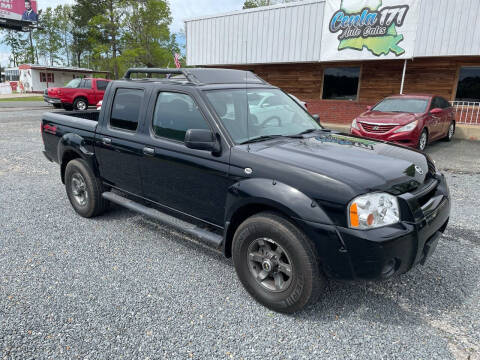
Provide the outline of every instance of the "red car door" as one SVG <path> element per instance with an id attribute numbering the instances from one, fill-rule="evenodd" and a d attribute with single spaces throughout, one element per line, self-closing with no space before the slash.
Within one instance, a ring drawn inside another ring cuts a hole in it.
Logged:
<path id="1" fill-rule="evenodd" d="M 95 89 L 96 99 L 96 103 L 103 100 L 104 94 L 108 84 L 108 81 L 106 80 L 100 79 L 96 79 L 95 82 Z"/>
<path id="2" fill-rule="evenodd" d="M 445 113 L 442 108 L 438 97 L 434 97 L 432 100 L 427 117 L 427 124 L 429 132 L 429 136 L 430 140 L 438 139 L 443 133 L 443 128 Z"/>

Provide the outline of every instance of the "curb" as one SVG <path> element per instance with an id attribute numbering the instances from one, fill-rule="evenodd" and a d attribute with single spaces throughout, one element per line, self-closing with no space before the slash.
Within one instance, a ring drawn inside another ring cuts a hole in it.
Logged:
<path id="1" fill-rule="evenodd" d="M 455 139 L 467 140 L 474 141 L 480 141 L 480 125 L 474 125 L 458 124 L 456 128 Z M 321 125 L 329 129 L 335 130 L 347 133 L 350 133 L 350 124 L 346 125 L 345 124 L 325 123 L 321 123 Z"/>

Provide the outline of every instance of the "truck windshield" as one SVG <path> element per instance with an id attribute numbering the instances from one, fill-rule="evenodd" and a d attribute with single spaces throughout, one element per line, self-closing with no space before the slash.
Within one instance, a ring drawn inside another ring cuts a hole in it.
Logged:
<path id="1" fill-rule="evenodd" d="M 80 84 L 82 79 L 81 78 L 77 78 L 72 80 L 64 87 L 69 88 L 78 88 Z"/>
<path id="2" fill-rule="evenodd" d="M 253 139 L 266 138 L 277 136 L 291 136 L 322 128 L 312 117 L 309 113 L 290 97 L 280 90 L 276 89 L 230 89 L 228 90 L 214 90 L 206 92 L 207 97 L 227 130 L 235 142 L 240 144 Z"/>
<path id="3" fill-rule="evenodd" d="M 391 112 L 414 113 L 423 113 L 426 111 L 428 104 L 428 99 L 400 98 L 387 98 L 375 106 L 371 111 L 384 112 Z"/>

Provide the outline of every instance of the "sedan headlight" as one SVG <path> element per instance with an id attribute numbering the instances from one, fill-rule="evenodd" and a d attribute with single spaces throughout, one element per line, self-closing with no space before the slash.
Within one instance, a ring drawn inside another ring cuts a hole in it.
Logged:
<path id="1" fill-rule="evenodd" d="M 394 131 L 394 133 L 407 132 L 413 131 L 417 126 L 418 125 L 418 121 L 414 121 Z"/>
<path id="2" fill-rule="evenodd" d="M 398 201 L 396 197 L 386 193 L 372 193 L 356 197 L 349 205 L 349 227 L 356 229 L 371 229 L 393 224 L 398 223 L 400 219 Z"/>
<path id="3" fill-rule="evenodd" d="M 352 128 L 358 130 L 360 130 L 356 119 L 354 119 L 351 125 Z"/>

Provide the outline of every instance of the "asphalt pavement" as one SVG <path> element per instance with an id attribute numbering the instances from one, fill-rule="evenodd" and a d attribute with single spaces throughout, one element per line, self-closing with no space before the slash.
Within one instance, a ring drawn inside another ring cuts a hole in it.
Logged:
<path id="1" fill-rule="evenodd" d="M 441 170 L 446 173 L 454 201 L 450 224 L 436 251 L 427 263 L 404 275 L 383 282 L 350 282 L 330 281 L 321 302 L 303 312 L 289 316 L 275 313 L 256 303 L 245 291 L 236 277 L 232 262 L 219 254 L 141 215 L 116 207 L 103 216 L 88 220 L 76 215 L 70 205 L 60 180 L 58 165 L 50 163 L 41 155 L 40 120 L 42 112 L 51 108 L 22 105 L 10 109 L 0 102 L 0 359 L 291 359 L 479 359 L 480 349 L 480 180 L 480 143 L 464 141 L 432 144 L 428 150 Z"/>

